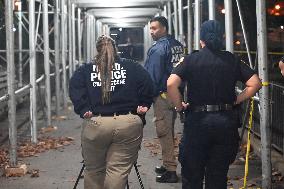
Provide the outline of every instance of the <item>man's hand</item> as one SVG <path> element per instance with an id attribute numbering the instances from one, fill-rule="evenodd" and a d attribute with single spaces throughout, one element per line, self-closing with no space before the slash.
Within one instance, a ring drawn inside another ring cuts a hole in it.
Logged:
<path id="1" fill-rule="evenodd" d="M 86 112 L 83 116 L 85 118 L 89 118 L 93 117 L 93 115 L 91 111 Z"/>
<path id="2" fill-rule="evenodd" d="M 137 109 L 137 113 L 140 114 L 144 114 L 148 111 L 148 107 L 140 106 L 138 106 Z"/>

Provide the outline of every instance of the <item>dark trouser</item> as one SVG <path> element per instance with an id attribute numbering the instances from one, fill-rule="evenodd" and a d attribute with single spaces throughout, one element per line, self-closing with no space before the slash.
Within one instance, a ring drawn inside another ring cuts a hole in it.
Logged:
<path id="1" fill-rule="evenodd" d="M 204 112 L 188 113 L 185 124 L 183 136 L 181 141 L 179 158 L 182 168 L 182 189 L 203 189 L 203 180 L 205 176 L 205 189 L 227 189 L 227 175 L 229 166 L 234 160 L 237 154 L 239 137 L 237 127 L 238 129 L 238 119 L 233 111 L 224 111 L 222 112 L 211 112 L 213 113 Z"/>

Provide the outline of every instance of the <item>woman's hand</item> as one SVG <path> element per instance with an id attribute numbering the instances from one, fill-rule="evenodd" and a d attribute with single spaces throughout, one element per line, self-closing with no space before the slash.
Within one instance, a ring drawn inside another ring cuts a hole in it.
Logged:
<path id="1" fill-rule="evenodd" d="M 138 106 L 137 109 L 137 113 L 140 114 L 144 114 L 148 111 L 148 107 L 140 106 Z"/>
<path id="2" fill-rule="evenodd" d="M 83 116 L 85 118 L 89 118 L 93 117 L 93 115 L 91 111 L 86 112 Z"/>
<path id="3" fill-rule="evenodd" d="M 189 105 L 189 103 L 182 102 L 180 107 L 175 107 L 175 109 L 178 113 L 179 112 L 183 111 L 187 109 Z"/>

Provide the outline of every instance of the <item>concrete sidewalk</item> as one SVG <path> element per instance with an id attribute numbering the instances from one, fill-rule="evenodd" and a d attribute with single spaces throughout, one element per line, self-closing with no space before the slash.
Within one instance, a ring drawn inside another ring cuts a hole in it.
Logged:
<path id="1" fill-rule="evenodd" d="M 80 162 L 82 161 L 80 145 L 80 129 L 82 120 L 70 109 L 60 113 L 66 116 L 66 120 L 53 120 L 53 125 L 58 127 L 58 130 L 49 133 L 45 133 L 44 136 L 48 136 L 56 138 L 64 136 L 65 137 L 70 137 L 74 138 L 73 144 L 54 150 L 50 150 L 32 157 L 18 159 L 22 162 L 28 165 L 28 170 L 39 170 L 39 177 L 32 177 L 28 174 L 22 177 L 0 177 L 0 189 L 55 189 L 72 189 L 82 165 Z M 138 167 L 145 189 L 181 189 L 181 178 L 179 182 L 174 184 L 163 184 L 155 182 L 155 178 L 154 167 L 161 164 L 161 156 L 159 146 L 156 137 L 155 129 L 152 122 L 153 116 L 152 108 L 146 116 L 147 120 L 147 124 L 144 129 L 144 137 L 142 147 L 139 153 L 138 163 Z M 229 175 L 228 188 L 238 189 L 243 186 L 244 163 L 240 157 L 230 168 Z M 251 189 L 261 188 L 261 162 L 259 158 L 253 155 L 250 161 L 248 183 Z M 130 189 L 139 189 L 140 187 L 134 167 L 128 180 Z M 28 126 L 23 126 L 19 132 L 19 140 L 26 139 L 30 132 L 29 131 Z M 277 181 L 272 188 L 279 189 L 284 189 L 284 185 L 283 181 Z M 177 133 L 181 133 L 182 129 L 181 123 L 177 119 L 176 126 Z M 83 189 L 83 179 L 81 179 L 77 189 Z M 44 120 L 39 120 L 39 127 L 44 125 Z M 180 178 L 180 165 L 178 168 L 178 177 Z M 281 180 L 280 176 L 273 178 L 276 179 Z M 4 148 L 2 144 L 0 148 Z"/>

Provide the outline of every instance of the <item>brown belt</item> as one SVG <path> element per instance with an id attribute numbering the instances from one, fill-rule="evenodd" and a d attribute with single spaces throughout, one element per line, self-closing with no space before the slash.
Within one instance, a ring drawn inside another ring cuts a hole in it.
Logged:
<path id="1" fill-rule="evenodd" d="M 189 111 L 194 112 L 211 112 L 224 111 L 228 111 L 233 110 L 233 105 L 231 104 L 221 104 L 217 105 L 204 105 L 196 106 L 192 105 L 194 106 L 189 106 Z"/>

